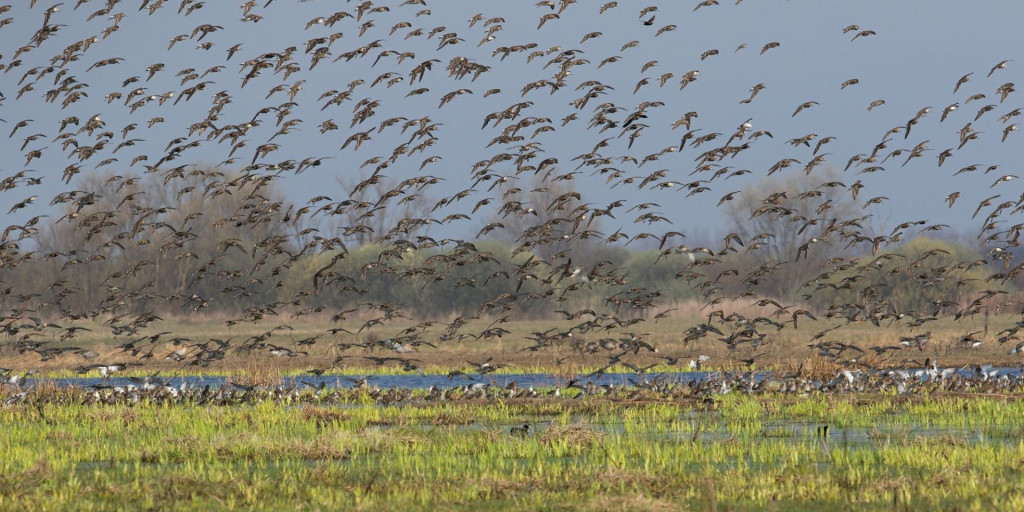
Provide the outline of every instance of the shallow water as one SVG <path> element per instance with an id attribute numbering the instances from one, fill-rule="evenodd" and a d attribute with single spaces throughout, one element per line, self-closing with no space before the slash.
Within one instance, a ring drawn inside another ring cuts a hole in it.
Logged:
<path id="1" fill-rule="evenodd" d="M 544 374 L 500 374 L 459 376 L 451 379 L 446 375 L 370 375 L 365 377 L 367 385 L 384 389 L 393 388 L 408 389 L 447 388 L 469 386 L 480 384 L 502 387 L 515 383 L 522 388 L 546 388 L 566 386 L 569 381 L 565 378 Z M 687 383 L 703 380 L 719 374 L 710 372 L 651 373 L 644 376 L 633 374 L 609 374 L 591 377 L 581 377 L 577 380 L 581 385 L 590 382 L 598 386 L 604 385 L 627 386 L 652 382 Z M 361 377 L 331 375 L 317 376 L 310 374 L 284 378 L 284 384 L 299 386 L 306 385 L 314 387 L 339 388 L 354 388 L 360 385 Z M 92 377 L 73 377 L 69 378 L 57 378 L 47 380 L 61 386 L 118 386 L 137 385 L 140 380 L 123 377 L 112 377 L 106 380 Z M 214 376 L 192 376 L 170 377 L 161 376 L 156 379 L 176 388 L 184 383 L 189 387 L 217 387 L 229 385 L 232 377 Z"/>
<path id="2" fill-rule="evenodd" d="M 405 389 L 450 388 L 486 384 L 505 388 L 513 382 L 521 388 L 541 388 L 564 387 L 570 382 L 565 378 L 540 373 L 471 375 L 450 378 L 446 375 L 422 375 L 413 373 L 402 375 L 369 375 L 365 377 L 368 386 L 384 389 L 394 388 Z M 693 371 L 639 374 L 627 373 L 608 373 L 601 375 L 577 378 L 577 384 L 584 385 L 589 382 L 595 385 L 634 386 L 654 383 L 687 384 L 697 381 L 713 380 L 725 376 L 734 377 L 742 374 L 724 374 L 720 372 L 706 372 Z M 330 389 L 359 387 L 361 377 L 332 375 L 299 375 L 283 379 L 286 385 L 320 387 Z M 78 377 L 47 379 L 59 386 L 102 387 L 136 385 L 142 380 L 115 376 L 105 380 L 97 377 Z M 180 387 L 183 383 L 188 387 L 218 387 L 229 385 L 232 377 L 214 376 L 159 376 L 157 380 L 173 387 Z M 1021 367 L 1003 367 L 988 369 L 988 378 L 1008 377 L 1015 378 L 1022 376 Z M 916 375 L 924 369 L 904 369 L 906 378 L 928 380 L 927 375 Z M 975 370 L 967 368 L 956 370 L 956 374 L 968 378 L 975 378 Z M 779 376 L 770 372 L 760 372 L 752 375 L 755 381 Z M 30 383 L 41 379 L 28 379 Z"/>

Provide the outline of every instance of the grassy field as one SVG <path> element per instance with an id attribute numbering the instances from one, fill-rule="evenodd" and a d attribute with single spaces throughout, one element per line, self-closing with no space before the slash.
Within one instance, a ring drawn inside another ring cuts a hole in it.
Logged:
<path id="1" fill-rule="evenodd" d="M 320 394 L 308 387 L 282 394 L 266 389 L 238 401 L 200 402 L 193 398 L 166 402 L 144 394 L 137 403 L 93 403 L 91 388 L 61 388 L 34 377 L 26 389 L 0 384 L 0 510 L 209 510 L 214 509 L 333 510 L 1024 510 L 1024 402 L 1019 394 L 950 393 L 928 386 L 902 396 L 893 392 L 823 394 L 819 392 L 697 395 L 630 392 L 584 397 L 569 387 L 559 399 L 538 390 L 540 398 L 435 400 L 424 390 L 402 392 L 395 406 L 362 387 Z M 418 339 L 431 343 L 406 352 L 343 346 L 395 337 L 418 322 L 402 319 L 355 333 L 324 334 L 335 326 L 357 331 L 366 318 L 336 324 L 319 317 L 230 325 L 216 318 L 177 318 L 152 323 L 135 338 L 168 331 L 157 343 L 137 343 L 146 359 L 118 347 L 132 338 L 113 336 L 99 318 L 73 339 L 59 341 L 44 328 L 36 338 L 48 347 L 75 347 L 96 352 L 88 359 L 73 351 L 44 361 L 36 351 L 15 352 L 13 339 L 5 340 L 0 362 L 13 375 L 32 369 L 44 376 L 73 376 L 83 364 L 132 362 L 128 375 L 227 374 L 235 383 L 272 385 L 315 368 L 334 374 L 390 374 L 410 372 L 394 360 L 378 365 L 370 357 L 414 359 L 419 372 L 443 374 L 491 358 L 501 372 L 541 372 L 569 378 L 604 367 L 621 348 L 601 348 L 602 341 L 638 337 L 658 350 L 629 352 L 607 371 L 631 372 L 625 364 L 657 365 L 652 372 L 686 369 L 688 360 L 707 355 L 705 369 L 801 370 L 802 376 L 831 380 L 841 366 L 923 366 L 926 358 L 938 359 L 943 367 L 985 363 L 1018 367 L 1020 356 L 1008 353 L 1017 341 L 998 342 L 1001 331 L 1018 324 L 1018 314 L 955 320 L 947 317 L 914 328 L 903 323 L 880 326 L 821 318 L 778 329 L 761 327 L 766 345 L 729 350 L 716 333 L 686 343 L 687 330 L 708 320 L 693 310 L 623 328 L 584 332 L 540 350 L 530 350 L 532 333 L 550 329 L 567 333 L 582 320 L 504 322 L 502 337 L 441 339 L 444 325 L 431 326 Z M 170 353 L 213 338 L 232 343 L 223 359 L 203 368 L 165 358 Z M 807 346 L 821 340 L 842 341 L 862 348 L 832 362 Z M 273 356 L 264 348 L 243 355 L 232 349 L 254 338 L 296 351 L 294 356 Z M 897 346 L 900 338 L 931 331 L 928 345 L 875 354 L 871 347 Z M 475 319 L 461 332 L 480 332 L 492 326 L 493 319 Z M 984 341 L 975 349 L 958 342 L 968 332 Z M 724 336 L 742 327 L 713 320 Z M 188 339 L 176 345 L 166 340 L 174 335 Z M 817 340 L 816 333 L 839 326 Z"/>
<path id="2" fill-rule="evenodd" d="M 788 370 L 824 361 L 810 344 L 825 341 L 838 341 L 862 348 L 863 354 L 847 350 L 842 359 L 880 366 L 922 366 L 926 358 L 938 359 L 943 366 L 989 363 L 1005 366 L 1019 366 L 1022 355 L 1009 354 L 1016 341 L 998 343 L 999 333 L 1020 321 L 1020 315 L 992 315 L 987 321 L 980 316 L 955 321 L 948 316 L 915 328 L 903 322 L 878 327 L 866 322 L 849 323 L 839 319 L 800 319 L 798 329 L 791 324 L 781 329 L 760 325 L 767 344 L 756 348 L 747 343 L 731 351 L 714 332 L 692 342 L 684 342 L 687 330 L 707 320 L 695 311 L 674 313 L 663 319 L 652 319 L 624 328 L 574 333 L 574 337 L 539 350 L 530 350 L 532 333 L 553 329 L 564 333 L 585 320 L 512 321 L 496 324 L 509 332 L 485 340 L 467 336 L 442 341 L 443 323 L 428 327 L 419 339 L 437 346 L 420 345 L 407 353 L 397 354 L 384 349 L 340 348 L 339 344 L 364 343 L 400 335 L 402 330 L 417 325 L 415 321 L 401 319 L 358 332 L 363 318 L 334 324 L 326 317 L 304 317 L 298 322 L 284 317 L 255 324 L 225 325 L 224 321 L 207 317 L 186 317 L 153 322 L 136 338 L 169 330 L 156 344 L 140 342 L 138 356 L 117 348 L 132 338 L 110 335 L 110 329 L 98 320 L 78 324 L 92 331 L 79 331 L 74 339 L 59 341 L 46 330 L 34 340 L 48 342 L 46 347 L 78 347 L 95 351 L 98 355 L 88 361 L 71 352 L 45 361 L 34 351 L 19 353 L 8 347 L 0 353 L 0 367 L 66 373 L 88 363 L 139 363 L 138 373 L 160 370 L 166 375 L 176 372 L 281 373 L 296 373 L 319 368 L 331 373 L 403 373 L 400 363 L 392 361 L 379 365 L 365 356 L 393 356 L 415 359 L 420 370 L 434 374 L 469 368 L 468 361 L 482 361 L 492 357 L 492 363 L 507 365 L 506 372 L 544 372 L 568 375 L 607 366 L 609 357 L 621 351 L 593 346 L 609 339 L 616 342 L 634 333 L 658 350 L 631 352 L 621 360 L 642 366 L 659 363 L 658 371 L 672 370 L 665 357 L 678 357 L 680 367 L 703 354 L 710 358 L 704 367 L 717 369 L 748 368 L 744 360 L 753 359 L 755 367 Z M 302 352 L 293 357 L 276 357 L 261 349 L 242 355 L 229 348 L 224 359 L 202 368 L 166 358 L 170 352 L 215 338 L 229 341 L 235 348 L 255 336 L 263 336 L 266 343 Z M 900 338 L 926 332 L 932 332 L 932 339 L 922 350 L 905 348 L 876 355 L 871 347 L 898 346 Z M 480 332 L 492 325 L 492 319 L 471 320 L 460 332 Z M 985 341 L 978 348 L 968 348 L 957 341 L 969 332 Z M 726 335 L 740 329 L 735 323 L 711 322 Z M 188 339 L 176 346 L 166 341 L 174 335 Z M 357 333 L 324 333 L 338 326 Z M 816 340 L 816 333 L 839 326 Z M 301 341 L 318 336 L 312 344 L 301 345 Z M 630 371 L 617 364 L 612 370 Z M 140 359 L 151 351 L 152 357 Z M 10 339 L 4 345 L 14 345 Z"/>
<path id="3" fill-rule="evenodd" d="M 734 394 L 716 398 L 715 404 L 552 399 L 514 400 L 482 404 L 418 404 L 399 407 L 365 406 L 357 394 L 344 404 L 317 403 L 315 398 L 240 406 L 197 407 L 140 402 L 134 405 L 80 405 L 73 390 L 0 407 L 0 510 L 209 510 L 213 509 L 328 510 L 1024 510 L 1024 402 L 1003 396 L 873 396 L 747 397 Z M 512 433 L 521 424 L 531 427 L 524 433 Z"/>

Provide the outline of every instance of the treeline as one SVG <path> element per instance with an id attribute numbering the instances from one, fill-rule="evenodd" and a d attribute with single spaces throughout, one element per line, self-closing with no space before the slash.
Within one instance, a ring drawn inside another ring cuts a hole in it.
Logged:
<path id="1" fill-rule="evenodd" d="M 331 203 L 316 199 L 300 209 L 288 203 L 270 181 L 203 170 L 169 177 L 156 174 L 133 177 L 91 175 L 78 183 L 78 190 L 58 195 L 51 204 L 64 207 L 60 215 L 34 219 L 29 225 L 9 227 L 5 234 L 0 278 L 3 282 L 2 308 L 15 312 L 77 317 L 93 313 L 156 312 L 219 312 L 251 321 L 280 310 L 311 312 L 344 310 L 365 303 L 402 305 L 407 311 L 434 316 L 513 307 L 528 315 L 548 315 L 555 309 L 577 307 L 645 308 L 645 303 L 617 299 L 615 295 L 636 287 L 659 291 L 652 296 L 675 300 L 696 295 L 685 282 L 673 281 L 681 256 L 668 256 L 661 265 L 650 267 L 657 253 L 604 244 L 578 244 L 565 251 L 580 255 L 560 265 L 544 259 L 545 250 L 527 251 L 518 244 L 489 239 L 471 241 L 437 240 L 401 227 L 409 219 L 390 217 L 382 210 L 366 222 L 353 213 L 360 202 L 349 198 Z"/>
<path id="2" fill-rule="evenodd" d="M 634 314 L 650 313 L 690 299 L 712 311 L 719 301 L 769 297 L 822 310 L 842 302 L 889 301 L 895 310 L 949 309 L 988 288 L 1012 289 L 1011 279 L 992 279 L 993 268 L 976 249 L 949 241 L 916 238 L 882 250 L 837 246 L 808 250 L 793 246 L 796 235 L 758 239 L 751 233 L 729 234 L 718 247 L 689 247 L 675 243 L 642 241 L 629 247 L 598 237 L 575 236 L 582 228 L 561 225 L 542 239 L 519 236 L 498 220 L 502 229 L 473 240 L 436 239 L 428 235 L 431 223 L 388 217 L 385 207 L 369 218 L 355 214 L 370 201 L 315 199 L 300 209 L 289 203 L 268 178 L 181 169 L 173 176 L 155 173 L 137 177 L 91 175 L 79 183 L 79 189 L 53 198 L 64 209 L 59 217 L 40 217 L 23 226 L 8 227 L 3 236 L 0 273 L 3 310 L 74 318 L 93 314 L 218 312 L 247 322 L 283 312 L 337 314 L 369 303 L 427 317 L 514 312 L 531 318 L 587 308 Z M 530 233 L 552 230 L 543 215 L 516 215 L 517 229 Z"/>

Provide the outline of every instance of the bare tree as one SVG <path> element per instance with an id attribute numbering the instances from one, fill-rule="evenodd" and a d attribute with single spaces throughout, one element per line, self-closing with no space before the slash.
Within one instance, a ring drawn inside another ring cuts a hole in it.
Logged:
<path id="1" fill-rule="evenodd" d="M 58 194 L 51 203 L 63 206 L 61 215 L 42 225 L 36 238 L 38 252 L 42 254 L 27 277 L 51 279 L 63 285 L 50 287 L 40 300 L 69 312 L 98 310 L 111 312 L 184 303 L 188 297 L 219 297 L 215 305 L 226 307 L 265 298 L 276 293 L 273 286 L 251 286 L 283 273 L 296 258 L 299 250 L 286 235 L 284 212 L 290 207 L 269 180 L 244 176 L 228 176 L 216 170 L 198 167 L 181 167 L 167 174 L 125 175 L 83 175 L 75 191 Z"/>
<path id="2" fill-rule="evenodd" d="M 530 252 L 553 266 L 566 259 L 572 260 L 577 266 L 589 263 L 588 251 L 598 242 L 603 240 L 604 234 L 599 230 L 600 224 L 589 205 L 583 202 L 581 194 L 572 188 L 570 180 L 550 181 L 546 175 L 534 174 L 527 180 L 508 180 L 495 188 L 500 192 L 500 203 L 478 233 L 478 237 L 486 236 L 518 246 L 520 252 Z"/>
<path id="3" fill-rule="evenodd" d="M 798 174 L 783 178 L 766 177 L 742 190 L 739 196 L 727 202 L 727 211 L 734 231 L 727 236 L 727 252 L 737 253 L 735 257 L 746 261 L 750 266 L 771 265 L 776 268 L 770 277 L 761 282 L 759 292 L 767 296 L 788 297 L 797 294 L 801 285 L 821 270 L 824 262 L 830 258 L 845 252 L 857 245 L 864 222 L 870 217 L 856 201 L 856 187 L 851 188 L 841 181 L 841 177 L 835 170 L 811 174 Z"/>
<path id="4" fill-rule="evenodd" d="M 347 197 L 343 200 L 331 203 L 326 215 L 336 236 L 355 245 L 409 238 L 417 234 L 424 235 L 429 232 L 430 224 L 438 222 L 428 217 L 431 211 L 429 198 L 423 194 L 427 187 L 438 182 L 438 178 L 430 176 L 419 176 L 401 181 L 375 173 L 368 176 L 364 174 L 357 180 L 337 178 Z"/>

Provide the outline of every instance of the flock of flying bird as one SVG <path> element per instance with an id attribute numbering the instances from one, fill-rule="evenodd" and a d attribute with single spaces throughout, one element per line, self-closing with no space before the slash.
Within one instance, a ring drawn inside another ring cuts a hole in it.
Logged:
<path id="1" fill-rule="evenodd" d="M 57 260 L 67 266 L 108 264 L 130 244 L 160 244 L 162 259 L 196 258 L 188 243 L 199 238 L 218 238 L 219 255 L 197 263 L 190 280 L 223 278 L 227 294 L 252 281 L 253 273 L 223 268 L 221 258 L 230 250 L 281 263 L 273 272 L 281 284 L 299 259 L 315 253 L 334 256 L 291 301 L 252 305 L 237 321 L 269 322 L 281 311 L 305 312 L 304 296 L 338 294 L 334 322 L 358 313 L 369 319 L 359 329 L 338 327 L 290 344 L 275 341 L 292 328 L 285 323 L 243 340 L 199 339 L 149 330 L 163 318 L 132 304 L 154 296 L 197 313 L 217 297 L 155 289 L 145 277 L 153 262 L 122 261 L 108 273 L 127 278 L 91 310 L 71 310 L 63 301 L 78 292 L 65 280 L 42 283 L 39 290 L 2 289 L 4 352 L 73 361 L 81 373 L 113 374 L 155 358 L 187 366 L 210 366 L 230 354 L 304 358 L 318 341 L 340 351 L 335 366 L 352 357 L 413 371 L 420 369 L 415 352 L 465 338 L 498 339 L 520 303 L 542 301 L 563 309 L 575 292 L 606 284 L 614 293 L 603 301 L 604 309 L 560 310 L 570 327 L 533 333 L 527 352 L 570 344 L 578 353 L 608 356 L 598 374 L 621 366 L 645 373 L 631 358 L 642 354 L 677 365 L 670 347 L 655 348 L 641 332 L 648 313 L 663 306 L 661 291 L 630 287 L 629 278 L 605 261 L 579 266 L 588 244 L 632 244 L 687 258 L 677 274 L 701 293 L 705 319 L 679 335 L 679 347 L 713 336 L 733 350 L 743 346 L 751 364 L 778 329 L 798 327 L 799 318 L 833 320 L 838 324 L 807 338 L 814 353 L 838 361 L 854 361 L 867 351 L 922 350 L 932 339 L 924 324 L 942 317 L 970 318 L 992 305 L 1016 312 L 1004 289 L 1024 268 L 1011 262 L 1024 224 L 1011 221 L 1024 209 L 1024 196 L 1008 192 L 1016 177 L 991 164 L 968 164 L 952 174 L 984 180 L 992 194 L 972 210 L 985 218 L 977 238 L 986 258 L 933 266 L 944 250 L 929 251 L 912 263 L 886 251 L 911 237 L 949 227 L 917 219 L 883 231 L 871 229 L 871 214 L 846 218 L 832 209 L 839 196 L 858 197 L 878 173 L 918 164 L 945 174 L 950 161 L 984 137 L 1015 144 L 1014 83 L 1000 80 L 1014 60 L 999 60 L 951 80 L 948 106 L 917 106 L 862 152 L 841 160 L 822 150 L 837 146 L 837 136 L 809 132 L 786 140 L 746 118 L 731 131 L 713 131 L 719 121 L 687 109 L 669 115 L 705 78 L 699 66 L 755 51 L 761 59 L 787 50 L 786 40 L 691 52 L 694 69 L 650 57 L 660 45 L 679 44 L 680 27 L 721 6 L 717 0 L 698 1 L 692 11 L 615 2 L 540 1 L 533 12 L 437 20 L 426 0 L 347 2 L 345 11 L 328 2 L 299 2 L 295 9 L 326 8 L 297 27 L 288 26 L 281 0 L 241 2 L 237 21 L 218 26 L 205 17 L 215 6 L 199 0 L 144 0 L 138 6 L 117 0 L 80 0 L 44 6 L 33 0 L 13 18 L 11 5 L 0 6 L 0 119 L 8 126 L 0 186 L 9 218 L 39 212 L 34 188 L 121 169 L 96 190 L 62 191 L 49 203 L 64 210 L 7 226 L 0 241 L 0 273 Z M 458 233 L 490 213 L 493 219 L 477 235 L 512 231 L 518 258 L 504 269 L 452 284 L 470 286 L 504 278 L 517 286 L 448 321 L 425 320 L 390 338 L 365 340 L 359 334 L 414 314 L 399 304 L 359 302 L 360 284 L 370 272 L 442 287 L 453 269 L 497 261 L 470 238 L 432 238 L 428 230 Z M 749 220 L 800 226 L 799 237 L 785 259 L 765 258 L 749 268 L 720 271 L 734 254 L 749 255 L 775 244 L 776 233 L 728 234 L 720 247 L 689 247 L 673 210 L 680 202 L 701 200 L 744 179 L 787 174 L 822 175 L 829 159 L 847 173 L 789 197 L 782 188 L 732 190 L 709 203 L 719 208 L 753 198 Z M 921 286 L 962 278 L 974 268 L 990 269 L 989 288 L 961 300 L 939 300 L 927 311 L 908 311 L 884 292 L 883 264 L 919 278 Z M 860 299 L 815 311 L 768 298 L 757 286 L 780 268 L 813 262 L 821 271 L 794 293 L 856 290 Z M 197 195 L 238 197 L 238 211 L 196 233 L 203 211 L 177 212 L 176 198 L 154 198 L 134 187 L 142 175 L 156 175 L 167 188 Z M 346 192 L 318 195 L 297 209 L 267 192 L 273 183 L 315 174 L 317 190 L 328 190 L 333 172 L 359 178 Z M 110 54 L 122 28 L 155 20 L 163 27 L 189 27 L 168 41 L 137 41 L 144 56 Z M 842 341 L 841 326 L 851 323 L 909 326 L 899 345 L 866 347 Z M 38 253 L 32 241 L 55 226 L 110 242 L 94 250 Z M 125 361 L 98 361 L 99 353 L 72 346 L 79 332 L 109 328 Z M 379 257 L 355 276 L 333 270 L 359 235 L 381 247 Z M 251 246 L 221 233 L 221 225 L 255 229 L 271 221 L 294 227 L 298 236 L 269 236 Z M 419 200 L 429 206 L 421 213 L 373 230 L 370 220 Z M 834 28 L 845 44 L 859 45 L 883 35 L 853 24 Z M 1015 352 L 1024 350 L 1024 320 L 996 336 Z M 921 132 L 943 123 L 957 124 L 952 142 L 918 139 Z M 751 319 L 728 310 L 730 299 L 746 300 L 771 312 Z M 618 32 L 590 31 L 575 35 L 577 18 L 610 20 Z M 810 99 L 784 108 L 792 123 L 825 106 Z M 435 256 L 413 273 L 400 264 L 404 255 L 418 251 Z M 759 81 L 737 107 L 755 108 L 771 85 Z M 626 37 L 610 56 L 590 49 L 614 37 Z M 468 373 L 486 375 L 502 365 L 471 362 Z M 627 198 L 597 203 L 585 199 L 625 189 Z M 266 39 L 232 43 L 226 36 L 266 32 Z M 865 84 L 853 76 L 835 85 L 844 94 Z M 13 27 L 31 27 L 20 47 L 11 39 Z M 825 260 L 814 256 L 824 246 L 848 250 Z M 877 98 L 864 106 L 871 116 L 890 105 Z M 460 168 L 459 159 L 482 151 L 489 156 Z M 969 349 L 985 340 L 970 332 L 959 343 Z M 296 39 L 276 49 L 254 49 L 284 37 Z M 780 151 L 787 156 L 766 164 L 762 150 Z M 8 370 L 8 383 L 19 384 L 25 375 Z M 944 201 L 952 209 L 962 192 L 952 192 Z M 890 199 L 877 195 L 859 213 Z M 295 156 L 315 140 L 315 155 Z M 505 68 L 532 72 L 525 82 Z M 532 32 L 553 45 L 526 42 Z M 522 287 L 529 281 L 540 283 L 540 293 Z M 118 222 L 131 211 L 133 224 Z M 181 213 L 175 224 L 160 220 Z"/>

